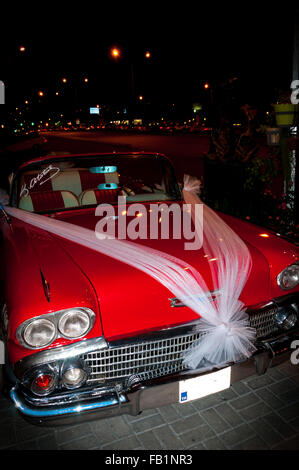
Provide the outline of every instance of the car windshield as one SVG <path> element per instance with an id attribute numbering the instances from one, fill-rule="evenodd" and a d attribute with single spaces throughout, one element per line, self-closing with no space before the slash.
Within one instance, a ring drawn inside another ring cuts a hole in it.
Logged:
<path id="1" fill-rule="evenodd" d="M 12 205 L 24 210 L 32 212 L 47 212 L 93 206 L 104 203 L 116 204 L 119 196 L 125 196 L 128 202 L 173 200 L 180 198 L 180 192 L 171 165 L 165 157 L 158 155 L 116 155 L 111 155 L 67 157 L 63 157 L 35 162 L 23 167 L 15 179 L 12 195 Z"/>

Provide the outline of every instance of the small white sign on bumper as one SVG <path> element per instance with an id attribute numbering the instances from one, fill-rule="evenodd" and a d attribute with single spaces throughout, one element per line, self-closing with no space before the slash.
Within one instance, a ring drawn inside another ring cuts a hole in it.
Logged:
<path id="1" fill-rule="evenodd" d="M 180 381 L 179 386 L 179 402 L 182 403 L 198 399 L 209 395 L 226 389 L 230 387 L 231 383 L 231 367 L 226 367 L 226 368 L 202 376 Z"/>

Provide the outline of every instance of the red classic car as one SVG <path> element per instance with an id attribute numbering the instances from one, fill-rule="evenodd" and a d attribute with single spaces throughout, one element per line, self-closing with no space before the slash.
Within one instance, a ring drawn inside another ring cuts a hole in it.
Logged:
<path id="1" fill-rule="evenodd" d="M 264 374 L 269 367 L 290 359 L 293 341 L 299 337 L 299 248 L 279 235 L 249 223 L 224 214 L 218 214 L 241 238 L 249 249 L 253 263 L 251 273 L 239 299 L 246 305 L 250 325 L 256 331 L 255 352 L 250 358 L 207 371 L 189 369 L 183 364 L 182 355 L 201 335 L 200 327 L 201 318 L 153 278 L 129 265 L 21 220 L 10 213 L 9 208 L 18 208 L 22 214 L 38 214 L 47 220 L 64 221 L 76 228 L 81 227 L 95 230 L 97 220 L 96 207 L 107 202 L 118 211 L 113 218 L 118 225 L 132 203 L 142 203 L 147 212 L 135 215 L 146 217 L 154 204 L 183 204 L 182 196 L 169 160 L 164 155 L 143 153 L 113 154 L 58 155 L 34 159 L 21 165 L 11 179 L 9 205 L 1 205 L 0 217 L 1 239 L 1 290 L 0 294 L 1 336 L 5 349 L 4 372 L 7 390 L 16 407 L 25 418 L 37 424 L 53 425 L 126 413 L 135 415 L 147 409 L 177 402 L 183 403 L 229 387 L 233 382 L 254 374 Z M 136 239 L 136 243 L 154 248 L 183 260 L 202 273 L 208 273 L 209 263 L 200 250 L 185 250 L 183 239 L 157 237 L 153 239 Z M 119 194 L 126 198 L 126 207 L 117 206 Z M 207 275 L 211 295 L 217 295 Z"/>

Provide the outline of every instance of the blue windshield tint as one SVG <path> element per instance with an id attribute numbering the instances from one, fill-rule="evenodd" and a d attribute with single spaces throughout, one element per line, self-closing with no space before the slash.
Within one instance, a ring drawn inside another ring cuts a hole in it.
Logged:
<path id="1" fill-rule="evenodd" d="M 101 184 L 100 184 L 96 187 L 100 190 L 115 189 L 119 188 L 117 187 L 119 186 L 115 183 L 103 183 Z"/>
<path id="2" fill-rule="evenodd" d="M 115 166 L 101 166 L 97 167 L 92 167 L 88 170 L 92 173 L 97 174 L 104 174 L 113 173 L 117 171 L 117 167 Z"/>

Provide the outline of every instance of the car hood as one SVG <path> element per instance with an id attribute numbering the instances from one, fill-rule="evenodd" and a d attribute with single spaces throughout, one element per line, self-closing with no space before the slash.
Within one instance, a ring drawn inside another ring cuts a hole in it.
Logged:
<path id="1" fill-rule="evenodd" d="M 75 263 L 83 271 L 94 287 L 98 298 L 104 335 L 110 340 L 119 339 L 126 336 L 132 336 L 154 330 L 181 324 L 197 319 L 198 315 L 187 307 L 175 308 L 171 306 L 171 300 L 174 296 L 168 289 L 145 273 L 122 262 L 67 240 L 54 236 L 59 244 L 71 257 Z M 290 244 L 271 235 L 267 237 L 261 236 L 261 228 L 252 225 L 229 216 L 219 214 L 239 235 L 246 243 L 252 256 L 253 266 L 250 276 L 242 292 L 240 299 L 246 305 L 254 305 L 269 300 L 273 295 L 273 284 L 270 270 L 271 262 L 273 267 L 273 253 L 279 258 L 275 262 L 274 270 L 279 272 L 285 267 L 298 258 L 298 250 Z M 151 247 L 177 257 L 196 268 L 203 276 L 210 290 L 214 290 L 211 278 L 209 263 L 202 249 L 195 251 L 188 251 L 184 249 L 184 240 L 149 240 L 135 240 L 138 244 Z M 76 225 L 94 230 L 96 224 L 99 219 L 94 216 L 94 210 L 82 210 L 57 214 L 57 218 Z M 281 257 L 276 254 L 285 251 Z M 281 295 L 281 291 L 276 295 Z"/>

